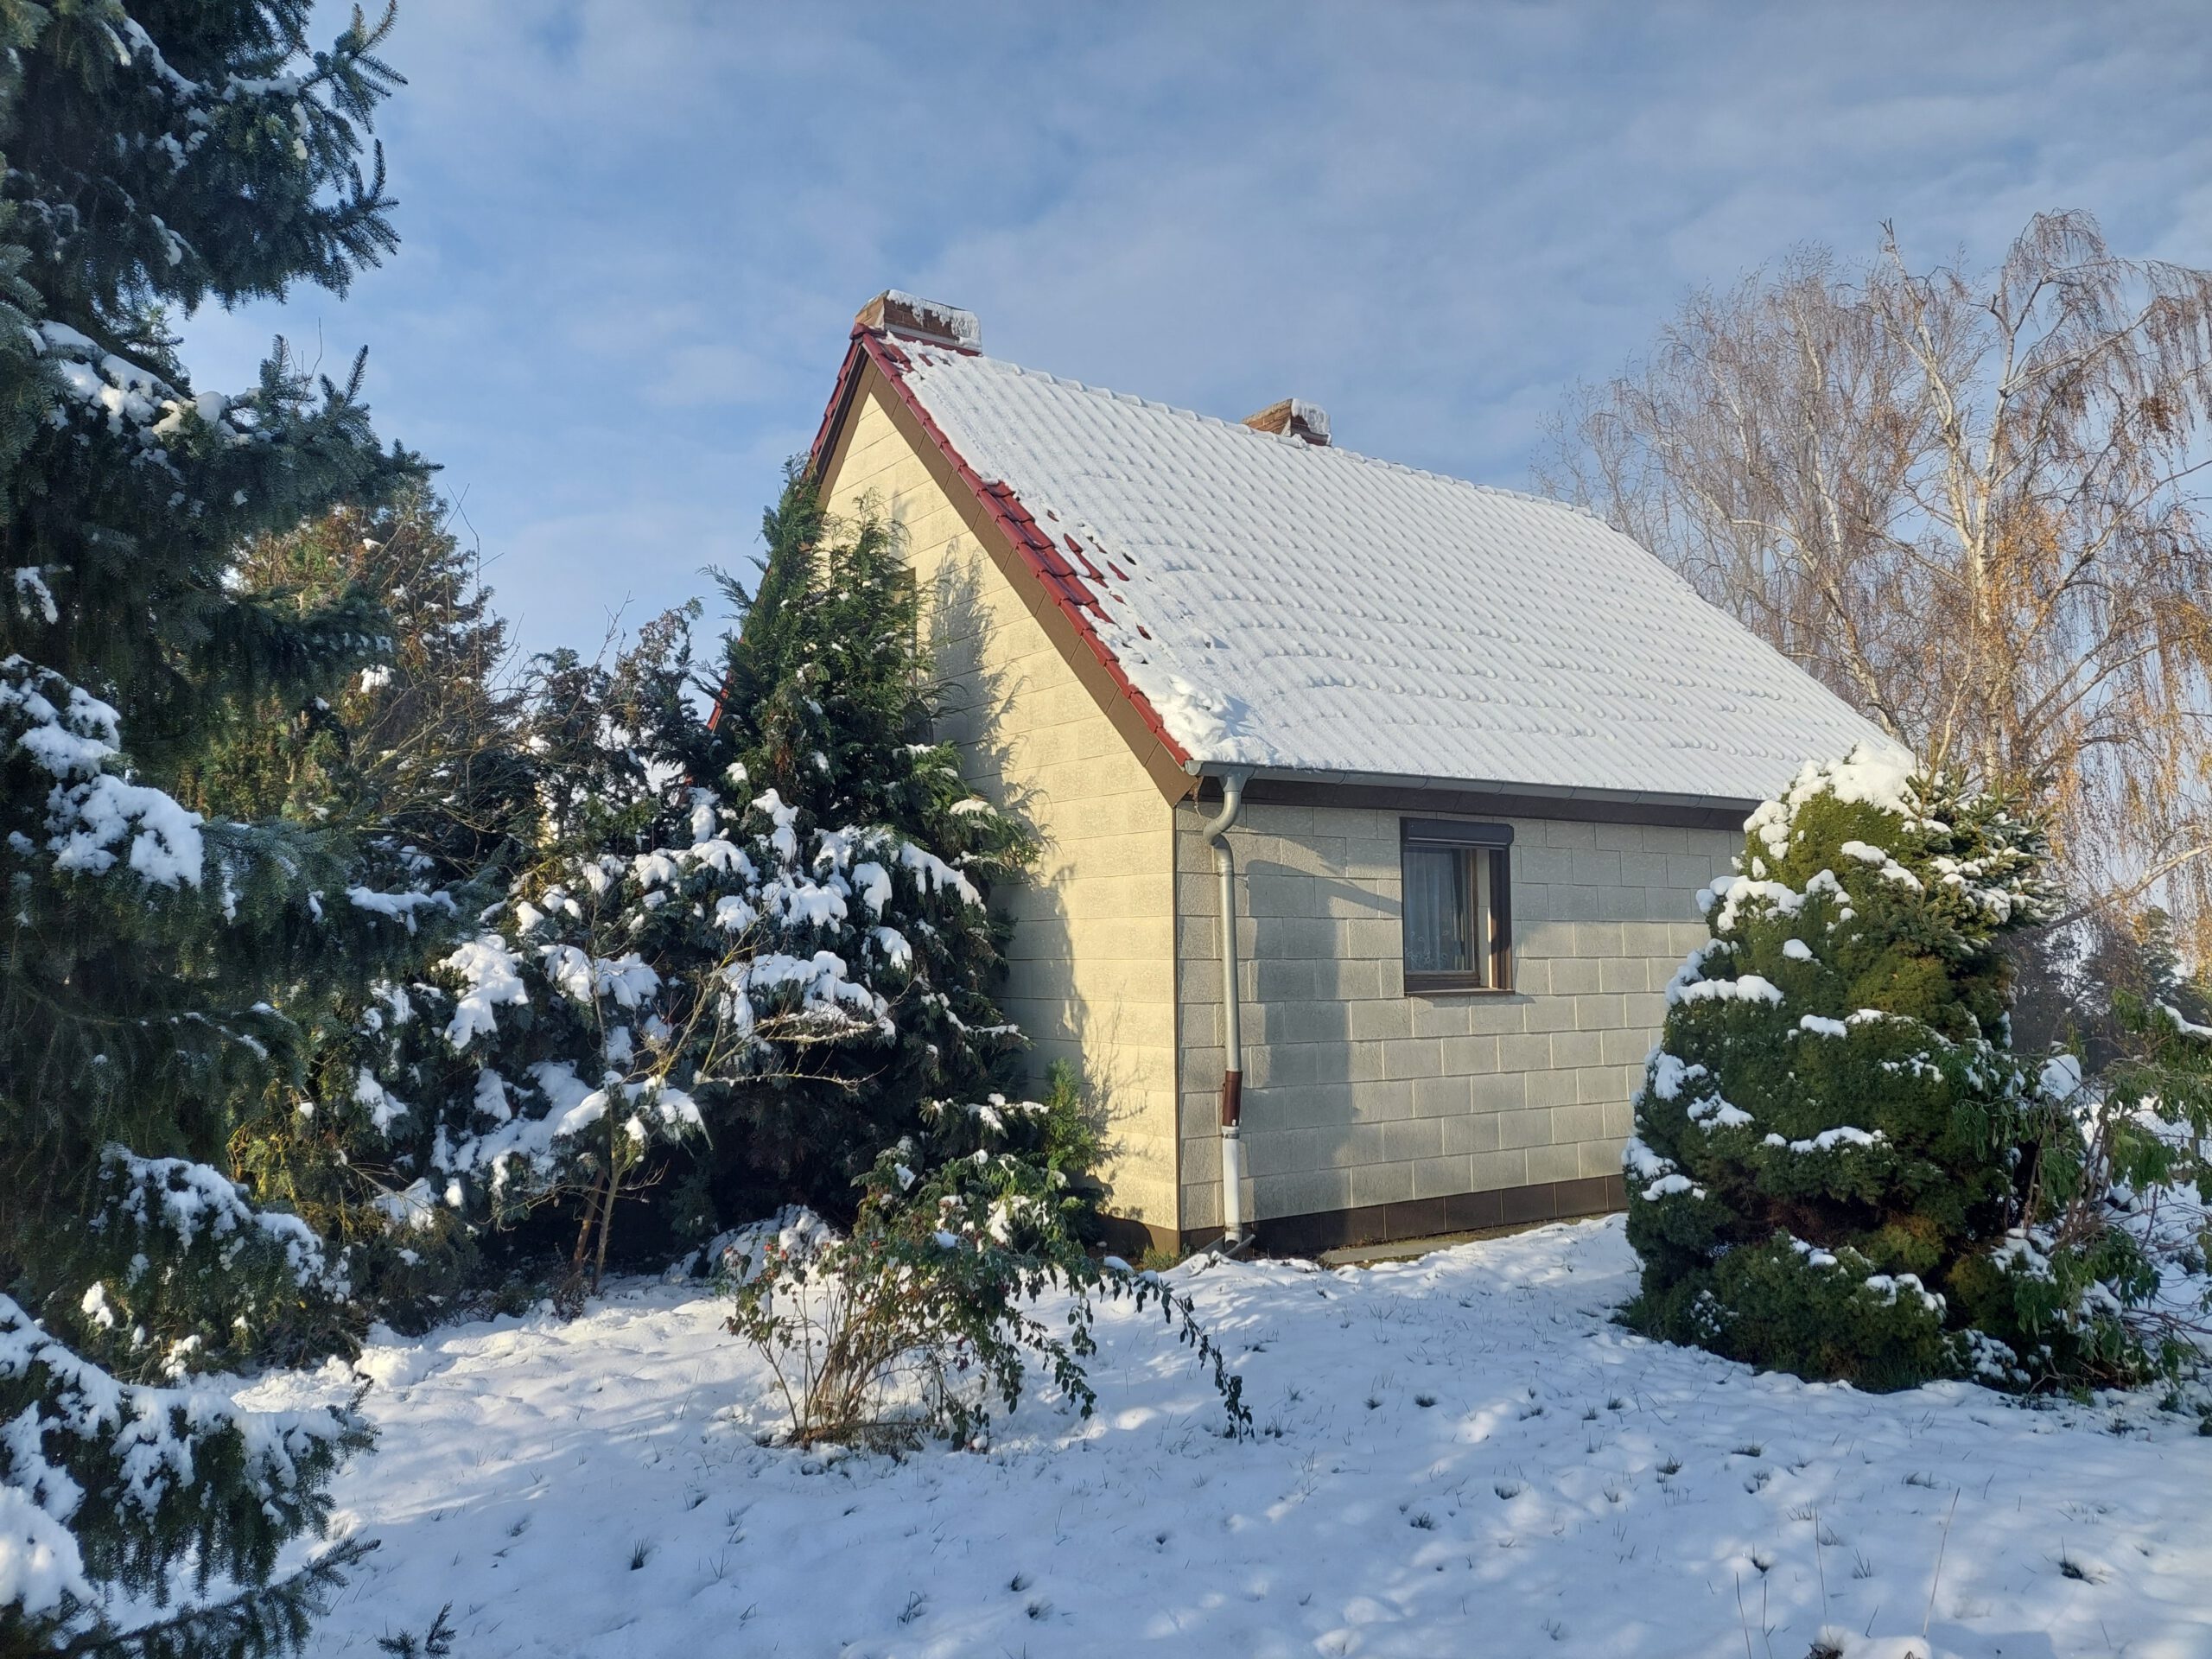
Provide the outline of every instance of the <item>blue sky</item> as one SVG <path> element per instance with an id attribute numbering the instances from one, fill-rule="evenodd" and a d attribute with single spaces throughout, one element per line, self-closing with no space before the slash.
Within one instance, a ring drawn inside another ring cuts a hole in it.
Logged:
<path id="1" fill-rule="evenodd" d="M 274 333 L 340 365 L 364 343 L 378 429 L 440 461 L 526 647 L 582 646 L 707 588 L 702 566 L 746 567 L 783 460 L 812 435 L 856 307 L 891 285 L 976 310 L 992 354 L 1233 419 L 1288 393 L 1322 403 L 1345 447 L 1491 483 L 1524 484 L 1542 419 L 1573 381 L 1617 370 L 1692 287 L 1726 283 L 1805 239 L 1870 252 L 1888 218 L 1912 254 L 1988 261 L 2037 208 L 2087 207 L 2122 252 L 2212 266 L 2212 32 L 2202 4 L 1693 7 L 1200 3 L 978 6 L 744 5 L 688 0 L 405 0 L 389 56 L 410 79 L 381 118 L 403 247 L 341 301 L 319 291 L 192 320 L 187 349 L 200 386 L 245 385 Z"/>

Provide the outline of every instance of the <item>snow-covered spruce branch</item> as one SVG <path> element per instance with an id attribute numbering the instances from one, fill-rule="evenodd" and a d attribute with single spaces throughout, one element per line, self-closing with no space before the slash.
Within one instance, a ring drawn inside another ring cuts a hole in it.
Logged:
<path id="1" fill-rule="evenodd" d="M 164 887 L 199 886 L 205 861 L 200 817 L 159 789 L 130 782 L 117 773 L 121 741 L 118 711 L 56 671 L 14 654 L 0 659 L 0 741 L 10 758 L 19 753 L 51 782 L 45 800 L 42 846 L 58 871 L 79 874 L 104 874 L 121 862 L 149 884 Z M 21 827 L 10 831 L 12 849 L 21 857 L 41 845 Z"/>
<path id="2" fill-rule="evenodd" d="M 181 1159 L 149 1159 L 111 1143 L 103 1154 L 97 1204 L 73 1259 L 84 1289 L 66 1313 L 84 1351 L 130 1374 L 176 1379 L 190 1372 L 245 1363 L 279 1346 L 286 1326 L 327 1322 L 348 1290 L 343 1263 L 327 1258 L 323 1241 L 297 1216 L 253 1206 L 242 1189 L 215 1168 Z M 205 1287 L 218 1281 L 226 1287 L 220 1306 L 210 1308 Z"/>
<path id="3" fill-rule="evenodd" d="M 181 1549 L 189 1552 L 201 1592 L 218 1574 L 244 1586 L 265 1584 L 283 1542 L 302 1531 L 319 1529 L 328 1516 L 327 1482 L 344 1456 L 368 1444 L 367 1429 L 349 1409 L 264 1414 L 242 1410 L 215 1389 L 128 1385 L 71 1351 L 12 1300 L 0 1296 L 0 1412 L 10 1427 L 0 1441 L 0 1557 L 12 1565 L 0 1611 L 0 1631 L 45 1646 L 67 1643 L 100 1624 L 112 1586 L 162 1605 L 171 1592 L 170 1561 Z"/>
<path id="4" fill-rule="evenodd" d="M 378 1539 L 350 1538 L 329 1545 L 287 1576 L 264 1585 L 236 1588 L 226 1596 L 168 1610 L 150 1620 L 117 1629 L 97 1622 L 41 1652 L 49 1659 L 67 1659 L 78 1655 L 97 1656 L 97 1659 L 181 1659 L 201 1654 L 254 1656 L 305 1651 L 315 1619 L 329 1611 L 334 1596 L 347 1584 L 349 1571 L 381 1547 Z"/>

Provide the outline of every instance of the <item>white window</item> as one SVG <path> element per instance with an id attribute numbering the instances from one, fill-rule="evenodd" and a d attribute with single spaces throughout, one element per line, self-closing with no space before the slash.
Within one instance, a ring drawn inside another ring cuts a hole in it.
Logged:
<path id="1" fill-rule="evenodd" d="M 1510 881 L 1511 827 L 1505 825 L 1444 820 L 1402 820 L 1402 921 L 1405 985 L 1408 992 L 1506 990 L 1511 988 Z"/>

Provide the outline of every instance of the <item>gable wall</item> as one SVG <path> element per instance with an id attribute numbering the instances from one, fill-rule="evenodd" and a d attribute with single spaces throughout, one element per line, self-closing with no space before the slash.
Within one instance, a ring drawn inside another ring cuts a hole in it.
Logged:
<path id="1" fill-rule="evenodd" d="M 1267 1219 L 1575 1182 L 1576 1187 L 1523 1196 L 1522 1218 L 1602 1206 L 1585 1201 L 1605 1179 L 1614 1202 L 1633 1096 L 1662 1018 L 1664 987 L 1686 954 L 1708 937 L 1694 900 L 1697 889 L 1727 869 L 1742 836 L 1729 831 L 1515 817 L 1510 880 L 1516 968 L 1514 993 L 1407 996 L 1403 990 L 1398 811 L 1250 802 L 1230 835 L 1240 866 L 1239 958 L 1245 1041 L 1243 1134 L 1248 1175 L 1246 1215 Z M 1198 833 L 1214 807 L 1178 808 L 1178 948 L 1185 1048 L 1181 1080 L 1183 1227 L 1219 1228 L 1218 1090 L 1221 1075 L 1217 888 L 1211 852 Z M 1493 1224 L 1481 1205 L 1429 1216 L 1428 1232 Z"/>
<path id="2" fill-rule="evenodd" d="M 979 540 L 979 524 L 950 495 L 873 387 L 857 399 L 826 470 L 825 499 L 833 511 L 851 515 L 868 497 L 902 530 L 928 614 L 929 636 L 950 693 L 940 734 L 960 745 L 968 777 L 979 793 L 1028 820 L 1044 842 L 1031 880 L 1003 889 L 995 900 L 1014 920 L 1004 1010 L 1031 1038 L 1033 1077 L 1061 1057 L 1075 1061 L 1108 1115 L 1118 1156 L 1110 1170 L 1113 1212 L 1171 1231 L 1177 1228 L 1173 811 L 1153 779 Z"/>

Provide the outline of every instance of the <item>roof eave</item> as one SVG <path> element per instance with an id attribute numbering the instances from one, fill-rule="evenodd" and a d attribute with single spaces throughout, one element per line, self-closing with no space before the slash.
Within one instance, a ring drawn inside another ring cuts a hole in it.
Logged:
<path id="1" fill-rule="evenodd" d="M 1255 781 L 1335 788 L 1399 791 L 1521 798 L 1571 804 L 1653 808 L 1669 810 L 1747 816 L 1760 804 L 1757 798 L 1704 793 L 1630 790 L 1535 783 L 1522 780 L 1466 779 L 1303 767 L 1258 766 L 1228 761 L 1192 760 L 1185 766 L 1194 778 L 1217 779 L 1228 772 L 1241 772 Z"/>

